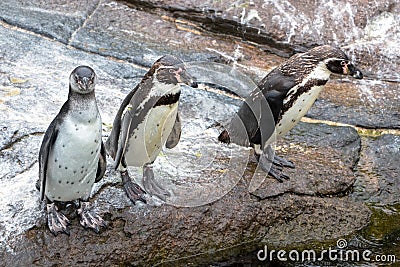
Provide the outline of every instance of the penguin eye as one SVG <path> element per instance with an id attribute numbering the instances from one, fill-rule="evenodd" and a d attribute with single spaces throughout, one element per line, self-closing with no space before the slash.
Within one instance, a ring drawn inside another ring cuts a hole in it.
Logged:
<path id="1" fill-rule="evenodd" d="M 173 69 L 169 69 L 169 71 L 168 69 L 169 73 L 173 74 L 174 72 L 175 74 L 175 70 Z"/>
<path id="2" fill-rule="evenodd" d="M 344 66 L 348 64 L 348 62 L 346 61 L 342 61 L 340 62 L 341 66 Z"/>

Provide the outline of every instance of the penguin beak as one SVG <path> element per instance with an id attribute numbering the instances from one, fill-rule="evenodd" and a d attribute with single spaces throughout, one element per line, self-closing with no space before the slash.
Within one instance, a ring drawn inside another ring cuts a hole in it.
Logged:
<path id="1" fill-rule="evenodd" d="M 185 70 L 180 73 L 180 78 L 181 82 L 191 87 L 196 88 L 198 87 L 197 83 L 195 79 L 195 78 L 188 74 L 189 73 Z"/>
<path id="2" fill-rule="evenodd" d="M 90 87 L 92 83 L 91 79 L 88 77 L 82 77 L 81 80 L 81 84 L 83 89 L 84 87 L 85 91 L 89 91 L 91 90 Z"/>
<path id="3" fill-rule="evenodd" d="M 362 79 L 363 77 L 363 73 L 357 68 L 352 64 L 349 64 L 345 67 L 347 67 L 347 73 L 353 77 L 353 78 L 358 79 Z"/>

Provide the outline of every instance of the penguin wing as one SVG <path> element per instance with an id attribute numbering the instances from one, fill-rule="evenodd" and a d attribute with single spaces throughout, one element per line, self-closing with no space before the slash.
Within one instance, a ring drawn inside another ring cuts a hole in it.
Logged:
<path id="1" fill-rule="evenodd" d="M 180 139 L 181 135 L 181 123 L 180 118 L 178 112 L 176 118 L 176 119 L 172 130 L 166 142 L 166 147 L 170 149 L 175 147 L 178 143 Z"/>
<path id="2" fill-rule="evenodd" d="M 106 152 L 104 143 L 101 141 L 100 155 L 99 157 L 98 166 L 97 168 L 95 182 L 99 182 L 104 175 L 106 171 Z"/>
<path id="3" fill-rule="evenodd" d="M 39 169 L 40 191 L 40 198 L 42 202 L 45 196 L 46 177 L 48 165 L 48 157 L 52 150 L 57 138 L 58 134 L 58 130 L 60 125 L 64 119 L 65 115 L 67 114 L 68 106 L 69 101 L 65 102 L 57 116 L 53 120 L 50 124 L 45 133 L 41 146 L 39 154 Z"/>
<path id="4" fill-rule="evenodd" d="M 153 84 L 149 79 L 144 79 L 129 93 L 122 103 L 114 121 L 112 133 L 107 141 L 109 144 L 109 153 L 114 159 L 115 163 L 114 167 L 117 168 L 120 163 L 125 150 L 127 142 L 132 133 L 143 120 L 149 109 L 154 105 L 157 98 L 149 98 L 148 95 Z"/>
<path id="5" fill-rule="evenodd" d="M 117 153 L 121 153 L 123 151 L 119 151 L 120 140 L 122 122 L 123 116 L 126 111 L 127 107 L 135 93 L 136 93 L 140 86 L 140 82 L 125 98 L 121 104 L 117 113 L 114 119 L 112 130 L 109 137 L 106 142 L 105 147 L 107 152 L 116 162 L 116 167 L 119 163 L 119 159 L 117 164 L 116 158 L 118 157 L 120 160 L 121 155 L 117 155 Z"/>
<path id="6" fill-rule="evenodd" d="M 269 107 L 273 115 L 275 122 L 277 122 L 281 112 L 283 106 L 283 102 L 287 95 L 290 89 L 294 87 L 296 83 L 295 77 L 291 76 L 285 75 L 277 68 L 276 68 L 260 81 L 259 88 L 262 92 L 269 105 Z"/>
<path id="7" fill-rule="evenodd" d="M 248 106 L 243 111 L 247 116 L 248 120 L 244 122 L 249 136 L 250 142 L 256 144 L 261 144 L 262 140 L 261 139 L 267 140 L 274 133 L 274 127 L 280 116 L 284 101 L 290 89 L 296 85 L 295 77 L 284 75 L 277 67 L 259 82 L 257 90 L 253 91 L 249 98 L 254 110 L 250 110 Z M 261 136 L 261 132 L 259 124 L 259 120 L 263 122 L 262 128 L 263 136 Z M 265 100 L 260 98 L 263 96 L 268 104 L 268 108 L 263 101 Z M 249 114 L 255 112 L 257 114 Z"/>

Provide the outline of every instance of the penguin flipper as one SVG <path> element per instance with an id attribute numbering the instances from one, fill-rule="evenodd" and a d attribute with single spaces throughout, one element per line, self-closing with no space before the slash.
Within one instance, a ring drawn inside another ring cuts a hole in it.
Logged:
<path id="1" fill-rule="evenodd" d="M 175 123 L 171 132 L 166 142 L 166 147 L 169 149 L 174 148 L 179 142 L 181 135 L 181 123 L 180 118 L 178 112 L 177 114 L 175 122 Z"/>
<path id="2" fill-rule="evenodd" d="M 113 124 L 112 130 L 109 137 L 106 142 L 105 147 L 107 153 L 115 160 L 118 151 L 120 134 L 122 121 L 124 113 L 126 112 L 126 109 L 131 100 L 131 99 L 138 89 L 140 84 L 138 84 L 124 99 L 120 106 L 118 111 L 114 119 Z"/>
<path id="3" fill-rule="evenodd" d="M 41 146 L 39 154 L 39 170 L 40 192 L 40 200 L 43 201 L 45 197 L 46 175 L 47 174 L 48 160 L 49 155 L 57 138 L 58 132 L 58 124 L 56 120 L 58 118 L 56 117 L 49 126 L 44 136 Z"/>
<path id="4" fill-rule="evenodd" d="M 100 155 L 99 158 L 98 164 L 95 181 L 96 183 L 100 181 L 104 175 L 106 171 L 106 152 L 104 143 L 101 141 Z"/>
<path id="5" fill-rule="evenodd" d="M 290 89 L 296 86 L 296 81 L 294 77 L 289 76 L 285 75 L 277 68 L 272 71 L 259 82 L 259 87 L 268 103 L 270 109 L 273 115 L 276 124 L 277 122 L 283 106 L 283 102 L 287 95 Z"/>

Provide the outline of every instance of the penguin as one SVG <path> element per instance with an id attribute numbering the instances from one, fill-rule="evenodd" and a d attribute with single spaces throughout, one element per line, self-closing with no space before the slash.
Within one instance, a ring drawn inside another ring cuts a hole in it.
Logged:
<path id="1" fill-rule="evenodd" d="M 357 79 L 363 79 L 363 73 L 352 63 L 344 52 L 338 48 L 328 45 L 324 45 L 313 48 L 306 52 L 296 54 L 275 68 L 260 81 L 257 88 L 249 95 L 231 121 L 218 137 L 219 142 L 226 143 L 232 142 L 240 145 L 253 147 L 255 155 L 262 169 L 280 182 L 289 178 L 286 174 L 282 173 L 283 167 L 295 168 L 294 163 L 278 156 L 274 155 L 271 145 L 274 141 L 282 137 L 295 126 L 311 107 L 332 74 L 349 75 Z"/>
<path id="2" fill-rule="evenodd" d="M 43 138 L 39 154 L 39 173 L 40 199 L 46 203 L 45 208 L 47 215 L 47 223 L 50 230 L 54 235 L 61 233 L 70 234 L 68 227 L 70 223 L 68 218 L 58 210 L 61 203 L 78 202 L 77 212 L 80 222 L 83 227 L 92 229 L 98 233 L 101 227 L 105 227 L 106 223 L 100 216 L 93 211 L 88 200 L 94 183 L 100 181 L 106 170 L 106 156 L 105 147 L 102 141 L 102 123 L 97 104 L 94 91 L 97 78 L 93 69 L 87 66 L 79 66 L 71 72 L 69 79 L 69 91 L 68 98 L 57 115 L 50 124 Z"/>
<path id="3" fill-rule="evenodd" d="M 196 84 L 188 73 L 182 60 L 169 54 L 157 60 L 141 81 L 124 99 L 115 117 L 110 135 L 106 142 L 106 151 L 114 160 L 114 168 L 120 171 L 124 189 L 129 199 L 134 203 L 138 201 L 146 202 L 144 196 L 145 192 L 163 199 L 170 194 L 155 182 L 152 167 L 153 163 L 164 146 L 170 149 L 178 144 L 181 134 L 181 123 L 178 112 L 178 107 L 182 83 L 196 88 Z M 129 176 L 127 166 L 143 167 L 143 189 L 137 184 L 133 182 Z"/>

